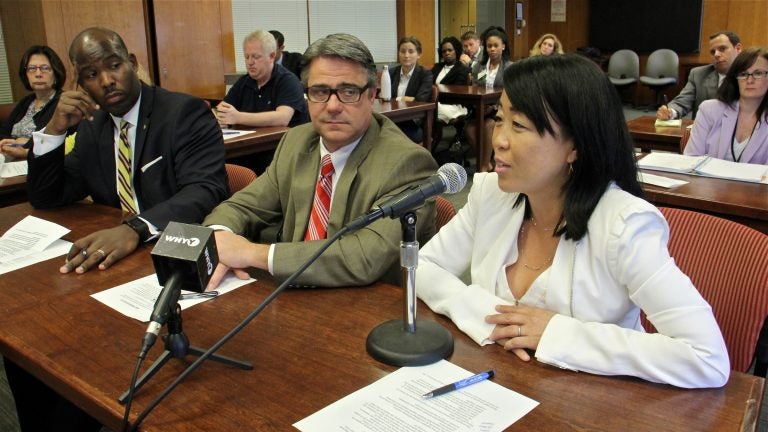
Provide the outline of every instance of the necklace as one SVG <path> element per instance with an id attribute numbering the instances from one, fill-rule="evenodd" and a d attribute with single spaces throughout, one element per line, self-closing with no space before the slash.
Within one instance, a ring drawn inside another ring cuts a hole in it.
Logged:
<path id="1" fill-rule="evenodd" d="M 534 217 L 532 216 L 531 215 L 530 219 L 533 225 L 533 226 L 538 228 L 537 222 L 536 222 Z M 541 230 L 545 232 L 549 232 L 553 231 L 554 227 L 552 228 L 540 228 Z"/>
<path id="2" fill-rule="evenodd" d="M 536 271 L 536 272 L 540 271 L 550 264 L 551 264 L 553 260 L 556 253 L 556 248 L 555 253 L 541 264 L 542 265 L 537 266 L 533 266 L 521 261 L 519 261 L 523 266 L 525 268 L 532 271 Z M 524 224 L 525 222 L 524 220 L 520 230 L 519 243 L 520 243 L 524 236 L 525 232 Z M 530 220 L 535 227 L 537 226 L 535 221 L 531 216 Z M 552 229 L 541 229 L 544 231 L 552 231 Z M 521 256 L 521 253 L 517 254 Z"/>

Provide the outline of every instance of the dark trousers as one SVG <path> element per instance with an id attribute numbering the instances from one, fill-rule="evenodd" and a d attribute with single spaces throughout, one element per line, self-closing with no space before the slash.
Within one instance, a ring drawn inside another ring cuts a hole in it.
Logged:
<path id="1" fill-rule="evenodd" d="M 64 432 L 100 432 L 101 424 L 95 419 L 51 389 L 46 385 L 10 360 L 3 358 L 6 373 L 11 391 L 15 400 L 21 432 L 45 432 L 49 431 Z"/>

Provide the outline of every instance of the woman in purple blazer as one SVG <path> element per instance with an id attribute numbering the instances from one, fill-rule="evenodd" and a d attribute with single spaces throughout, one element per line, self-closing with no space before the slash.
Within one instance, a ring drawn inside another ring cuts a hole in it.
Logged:
<path id="1" fill-rule="evenodd" d="M 768 48 L 747 48 L 735 59 L 717 93 L 716 98 L 702 103 L 691 133 L 691 137 L 684 151 L 685 155 L 709 155 L 716 158 L 739 162 L 758 164 L 768 164 L 768 115 L 766 111 L 768 87 Z"/>

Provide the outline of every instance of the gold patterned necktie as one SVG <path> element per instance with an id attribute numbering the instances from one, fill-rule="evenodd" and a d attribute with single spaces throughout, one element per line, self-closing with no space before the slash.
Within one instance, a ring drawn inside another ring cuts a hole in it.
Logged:
<path id="1" fill-rule="evenodd" d="M 134 199 L 131 174 L 132 172 L 132 162 L 130 142 L 128 138 L 128 129 L 130 124 L 124 120 L 121 120 L 120 131 L 118 143 L 118 181 L 117 190 L 122 209 L 124 213 L 134 214 L 138 214 L 137 207 Z"/>

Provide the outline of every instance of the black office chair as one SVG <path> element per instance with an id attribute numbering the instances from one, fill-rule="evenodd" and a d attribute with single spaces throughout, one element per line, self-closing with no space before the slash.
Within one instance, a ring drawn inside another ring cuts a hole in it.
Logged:
<path id="1" fill-rule="evenodd" d="M 679 60 L 678 55 L 673 51 L 669 49 L 658 49 L 650 54 L 647 61 L 644 75 L 640 76 L 640 82 L 654 91 L 655 95 L 653 109 L 657 109 L 657 107 L 661 105 L 660 101 L 663 90 L 676 84 L 678 79 L 679 70 L 678 72 Z"/>

